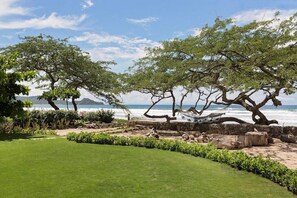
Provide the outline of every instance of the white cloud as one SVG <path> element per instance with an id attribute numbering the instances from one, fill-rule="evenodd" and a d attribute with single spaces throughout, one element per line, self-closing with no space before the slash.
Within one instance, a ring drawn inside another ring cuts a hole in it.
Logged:
<path id="1" fill-rule="evenodd" d="M 113 60 L 120 59 L 135 60 L 144 56 L 145 56 L 145 47 L 151 47 L 159 45 L 159 43 L 145 38 L 130 38 L 126 36 L 111 35 L 107 33 L 102 33 L 98 34 L 86 32 L 82 35 L 84 36 L 75 37 L 71 40 L 78 42 L 86 42 L 94 46 L 94 47 L 88 50 L 92 57 L 93 58 L 101 60 Z"/>
<path id="2" fill-rule="evenodd" d="M 21 0 L 1 0 L 0 7 L 0 17 L 11 15 L 28 15 L 29 13 L 29 9 L 27 8 L 22 7 L 18 6 L 15 6 L 15 3 L 19 2 Z"/>
<path id="3" fill-rule="evenodd" d="M 33 18 L 25 20 L 19 20 L 7 22 L 7 21 L 0 20 L 0 29 L 23 29 L 27 28 L 38 29 L 50 28 L 59 29 L 76 29 L 79 24 L 86 19 L 86 15 L 76 16 L 60 16 L 55 13 L 51 13 L 48 17 L 44 15 L 44 16 L 37 18 Z"/>
<path id="4" fill-rule="evenodd" d="M 156 43 L 151 40 L 149 40 L 145 38 L 140 38 L 136 37 L 134 38 L 130 38 L 126 36 L 123 36 L 111 35 L 107 33 L 103 33 L 97 34 L 88 32 L 84 32 L 83 35 L 84 36 L 74 37 L 75 42 L 76 41 L 80 41 L 78 42 L 84 41 L 90 44 L 94 45 L 98 45 L 104 43 L 113 43 L 121 45 L 132 45 L 137 44 L 135 45 L 142 44 L 149 44 Z"/>
<path id="5" fill-rule="evenodd" d="M 148 25 L 150 23 L 155 22 L 159 20 L 157 17 L 146 17 L 148 18 L 136 19 L 128 18 L 127 21 L 133 24 L 144 26 Z"/>
<path id="6" fill-rule="evenodd" d="M 46 15 L 39 17 L 28 18 L 29 15 L 34 15 L 31 13 L 32 9 L 30 8 L 25 8 L 21 6 L 15 5 L 21 0 L 1 0 L 0 7 L 0 29 L 24 29 L 28 28 L 37 29 L 49 28 L 60 29 L 75 29 L 86 17 L 86 15 L 76 16 L 69 16 L 71 15 L 63 16 L 59 16 L 54 12 L 47 16 Z M 23 18 L 10 20 L 8 17 L 14 15 L 21 15 L 26 16 L 27 20 Z M 91 6 L 93 5 L 91 0 L 85 0 L 86 5 Z"/>
<path id="7" fill-rule="evenodd" d="M 95 4 L 91 1 L 93 0 L 84 0 L 82 4 L 82 9 L 84 10 L 89 8 L 93 6 Z"/>
<path id="8" fill-rule="evenodd" d="M 289 18 L 291 16 L 297 12 L 297 9 L 284 10 L 274 9 L 256 9 L 258 10 L 253 10 L 245 11 L 238 13 L 232 16 L 233 19 L 238 23 L 247 23 L 255 20 L 256 21 L 263 21 L 272 19 L 275 17 L 275 13 L 280 12 L 280 13 L 277 18 L 281 19 L 279 20 L 284 20 Z"/>

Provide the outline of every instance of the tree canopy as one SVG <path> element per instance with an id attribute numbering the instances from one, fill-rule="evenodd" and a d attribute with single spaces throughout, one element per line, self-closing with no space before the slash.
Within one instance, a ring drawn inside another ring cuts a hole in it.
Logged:
<path id="1" fill-rule="evenodd" d="M 6 48 L 3 52 L 5 54 L 9 54 L 18 53 L 16 71 L 28 71 L 33 70 L 37 71 L 37 75 L 35 81 L 39 84 L 39 88 L 44 90 L 43 94 L 38 98 L 46 99 L 53 108 L 57 110 L 60 109 L 55 105 L 54 101 L 58 99 L 67 100 L 71 98 L 75 110 L 77 110 L 77 106 L 75 100 L 80 97 L 80 93 L 79 89 L 85 89 L 101 99 L 111 104 L 120 105 L 112 89 L 117 85 L 116 77 L 117 75 L 109 70 L 108 66 L 114 64 L 114 62 L 103 61 L 93 62 L 87 52 L 82 51 L 78 46 L 69 44 L 67 39 L 56 39 L 51 36 L 45 35 L 40 35 L 38 36 L 30 36 L 22 38 L 22 42 Z"/>
<path id="2" fill-rule="evenodd" d="M 22 94 L 25 95 L 29 93 L 29 87 L 19 84 L 21 82 L 30 79 L 35 75 L 34 71 L 29 71 L 21 73 L 22 72 L 15 72 L 11 70 L 16 63 L 15 56 L 4 56 L 0 55 L 0 117 L 11 117 L 13 118 L 18 116 L 22 116 L 24 113 L 23 107 L 25 107 L 27 103 L 16 99 L 16 95 Z"/>
<path id="3" fill-rule="evenodd" d="M 147 54 L 144 58 L 140 59 L 131 70 L 132 72 L 127 79 L 128 90 L 134 90 L 152 94 L 153 105 L 164 99 L 171 98 L 173 103 L 173 118 L 178 107 L 175 100 L 173 90 L 181 87 L 184 93 L 179 106 L 182 106 L 183 99 L 190 93 L 196 93 L 197 101 L 194 107 L 196 113 L 201 113 L 211 105 L 216 104 L 227 105 L 236 104 L 241 106 L 252 113 L 252 120 L 257 124 L 265 124 L 267 125 L 278 122 L 275 120 L 268 120 L 260 109 L 271 101 L 274 106 L 282 105 L 278 96 L 282 93 L 287 94 L 296 93 L 297 63 L 297 16 L 296 14 L 286 20 L 280 21 L 277 17 L 277 12 L 276 17 L 270 21 L 253 22 L 240 26 L 236 25 L 231 19 L 223 20 L 217 18 L 212 26 L 206 25 L 197 36 L 189 36 L 184 39 L 176 39 L 163 42 L 161 46 L 148 49 Z M 199 100 L 204 102 L 203 108 L 197 111 L 196 107 Z"/>

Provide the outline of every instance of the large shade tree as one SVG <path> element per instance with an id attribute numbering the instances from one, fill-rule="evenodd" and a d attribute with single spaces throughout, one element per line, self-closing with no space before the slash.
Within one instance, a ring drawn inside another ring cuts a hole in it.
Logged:
<path id="1" fill-rule="evenodd" d="M 37 36 L 30 36 L 22 38 L 22 42 L 4 49 L 2 53 L 7 54 L 18 53 L 16 71 L 20 71 L 37 70 L 37 76 L 34 80 L 39 84 L 39 88 L 44 90 L 42 95 L 38 98 L 42 99 L 46 99 L 51 106 L 56 110 L 60 109 L 54 102 L 55 100 L 60 99 L 66 100 L 71 99 L 75 110 L 77 110 L 77 106 L 75 100 L 80 97 L 80 89 L 85 89 L 89 91 L 99 98 L 104 100 L 111 104 L 120 105 L 112 88 L 117 85 L 116 77 L 117 75 L 109 70 L 108 66 L 115 63 L 100 61 L 96 62 L 92 61 L 89 55 L 78 47 L 74 45 L 69 44 L 67 39 L 56 39 L 51 36 L 45 35 L 41 35 Z"/>
<path id="2" fill-rule="evenodd" d="M 267 125 L 278 122 L 275 120 L 269 120 L 260 109 L 271 102 L 275 106 L 282 105 L 278 96 L 283 93 L 286 94 L 291 94 L 296 91 L 297 65 L 297 19 L 296 14 L 284 21 L 278 21 L 277 14 L 273 20 L 258 22 L 255 21 L 246 25 L 238 26 L 230 19 L 224 20 L 216 19 L 214 25 L 210 26 L 205 26 L 197 36 L 190 36 L 184 39 L 179 39 L 163 42 L 160 47 L 149 49 L 146 57 L 138 61 L 134 69 L 135 73 L 129 77 L 132 85 L 136 85 L 141 72 L 145 73 L 144 77 L 148 83 L 140 82 L 134 90 L 143 91 L 147 90 L 148 84 L 154 88 L 149 91 L 157 90 L 161 100 L 169 97 L 161 95 L 167 91 L 162 87 L 167 87 L 171 88 L 181 87 L 186 90 L 185 95 L 195 92 L 198 93 L 197 101 L 202 99 L 206 103 L 201 110 L 196 112 L 200 113 L 212 104 L 232 105 L 233 104 L 239 105 L 252 113 L 252 120 L 257 124 L 263 124 Z M 146 72 L 152 71 L 148 76 Z"/>

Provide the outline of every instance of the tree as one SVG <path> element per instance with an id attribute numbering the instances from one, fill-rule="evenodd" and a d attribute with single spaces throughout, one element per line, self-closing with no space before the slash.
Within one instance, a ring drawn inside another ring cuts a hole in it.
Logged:
<path id="1" fill-rule="evenodd" d="M 23 102 L 19 100 L 16 100 L 16 95 L 23 94 L 28 94 L 29 88 L 26 86 L 19 84 L 20 82 L 25 81 L 32 78 L 36 74 L 32 71 L 28 71 L 23 73 L 17 72 L 12 71 L 13 66 L 16 64 L 15 60 L 15 56 L 4 56 L 0 55 L 0 117 L 9 117 L 13 118 L 18 116 L 22 116 L 24 113 L 24 107 L 26 107 L 27 102 Z"/>
<path id="2" fill-rule="evenodd" d="M 181 87 L 185 92 L 185 97 L 190 93 L 196 92 L 198 94 L 196 103 L 202 99 L 205 103 L 203 107 L 198 113 L 202 112 L 213 104 L 230 105 L 235 104 L 240 105 L 247 110 L 252 112 L 252 118 L 255 123 L 267 125 L 278 122 L 275 120 L 268 120 L 261 110 L 261 108 L 271 101 L 274 106 L 282 105 L 278 97 L 281 93 L 288 94 L 293 94 L 296 90 L 297 66 L 297 45 L 296 41 L 297 33 L 296 14 L 284 21 L 279 21 L 276 13 L 276 18 L 268 21 L 254 22 L 241 26 L 235 25 L 231 19 L 224 20 L 216 19 L 213 26 L 205 26 L 198 36 L 190 36 L 184 39 L 177 39 L 163 42 L 161 47 L 149 49 L 147 56 L 137 62 L 133 79 L 141 78 L 141 72 L 144 72 L 143 78 L 150 83 L 144 84 L 140 84 L 134 89 L 140 91 L 147 90 L 147 85 L 156 86 L 151 90 L 156 90 L 164 92 L 164 87 L 174 88 Z M 147 75 L 147 71 L 152 71 L 151 75 Z M 149 80 L 154 78 L 154 82 Z"/>
<path id="3" fill-rule="evenodd" d="M 4 49 L 3 53 L 6 54 L 18 53 L 17 66 L 18 71 L 36 70 L 38 75 L 35 79 L 39 86 L 41 88 L 45 90 L 40 98 L 46 99 L 51 106 L 56 110 L 59 109 L 54 102 L 55 100 L 60 99 L 66 100 L 71 98 L 75 110 L 78 110 L 75 101 L 80 96 L 79 89 L 86 89 L 100 98 L 109 98 L 105 95 L 113 95 L 112 88 L 115 82 L 111 82 L 110 79 L 114 79 L 115 74 L 109 70 L 108 66 L 115 63 L 111 62 L 102 62 L 104 61 L 93 62 L 88 54 L 76 46 L 68 43 L 67 39 L 56 39 L 51 36 L 43 35 L 37 36 L 30 36 L 22 38 L 22 42 Z"/>

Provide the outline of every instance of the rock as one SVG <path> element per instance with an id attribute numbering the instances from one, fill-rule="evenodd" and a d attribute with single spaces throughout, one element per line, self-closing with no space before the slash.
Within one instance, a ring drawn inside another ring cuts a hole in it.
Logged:
<path id="1" fill-rule="evenodd" d="M 182 136 L 182 140 L 186 141 L 189 140 L 189 136 L 187 134 L 183 134 Z"/>
<path id="2" fill-rule="evenodd" d="M 235 150 L 236 149 L 242 148 L 242 142 L 238 141 L 233 141 L 235 142 L 231 142 L 231 144 Z"/>
<path id="3" fill-rule="evenodd" d="M 274 144 L 274 140 L 270 135 L 268 138 L 268 143 L 270 144 Z"/>
<path id="4" fill-rule="evenodd" d="M 215 145 L 218 149 L 222 149 L 225 148 L 230 150 L 235 149 L 239 149 L 244 147 L 244 138 L 246 138 L 242 135 L 215 135 L 210 142 Z"/>
<path id="5" fill-rule="evenodd" d="M 135 130 L 145 130 L 146 128 L 146 126 L 140 125 L 135 125 L 134 129 L 135 127 Z"/>
<path id="6" fill-rule="evenodd" d="M 273 142 L 276 143 L 282 143 L 282 141 L 281 140 L 277 138 L 273 138 Z"/>
<path id="7" fill-rule="evenodd" d="M 199 143 L 203 143 L 204 138 L 201 136 L 200 136 L 195 140 Z"/>
<path id="8" fill-rule="evenodd" d="M 193 135 L 189 135 L 189 140 L 194 140 L 195 138 L 195 136 Z"/>
<path id="9" fill-rule="evenodd" d="M 249 147 L 250 146 L 267 146 L 268 144 L 268 133 L 266 132 L 249 132 L 245 133 L 245 136 L 244 145 Z"/>
<path id="10" fill-rule="evenodd" d="M 90 128 L 94 129 L 98 127 L 97 126 L 96 123 L 89 123 L 91 124 L 87 124 L 86 127 L 86 128 Z"/>
<path id="11" fill-rule="evenodd" d="M 292 143 L 296 143 L 296 137 L 292 134 L 283 134 L 280 136 L 280 140 L 283 142 Z"/>
<path id="12" fill-rule="evenodd" d="M 201 136 L 198 137 L 197 140 L 198 143 L 208 143 L 209 141 L 209 140 L 208 136 L 204 133 L 202 133 Z"/>

